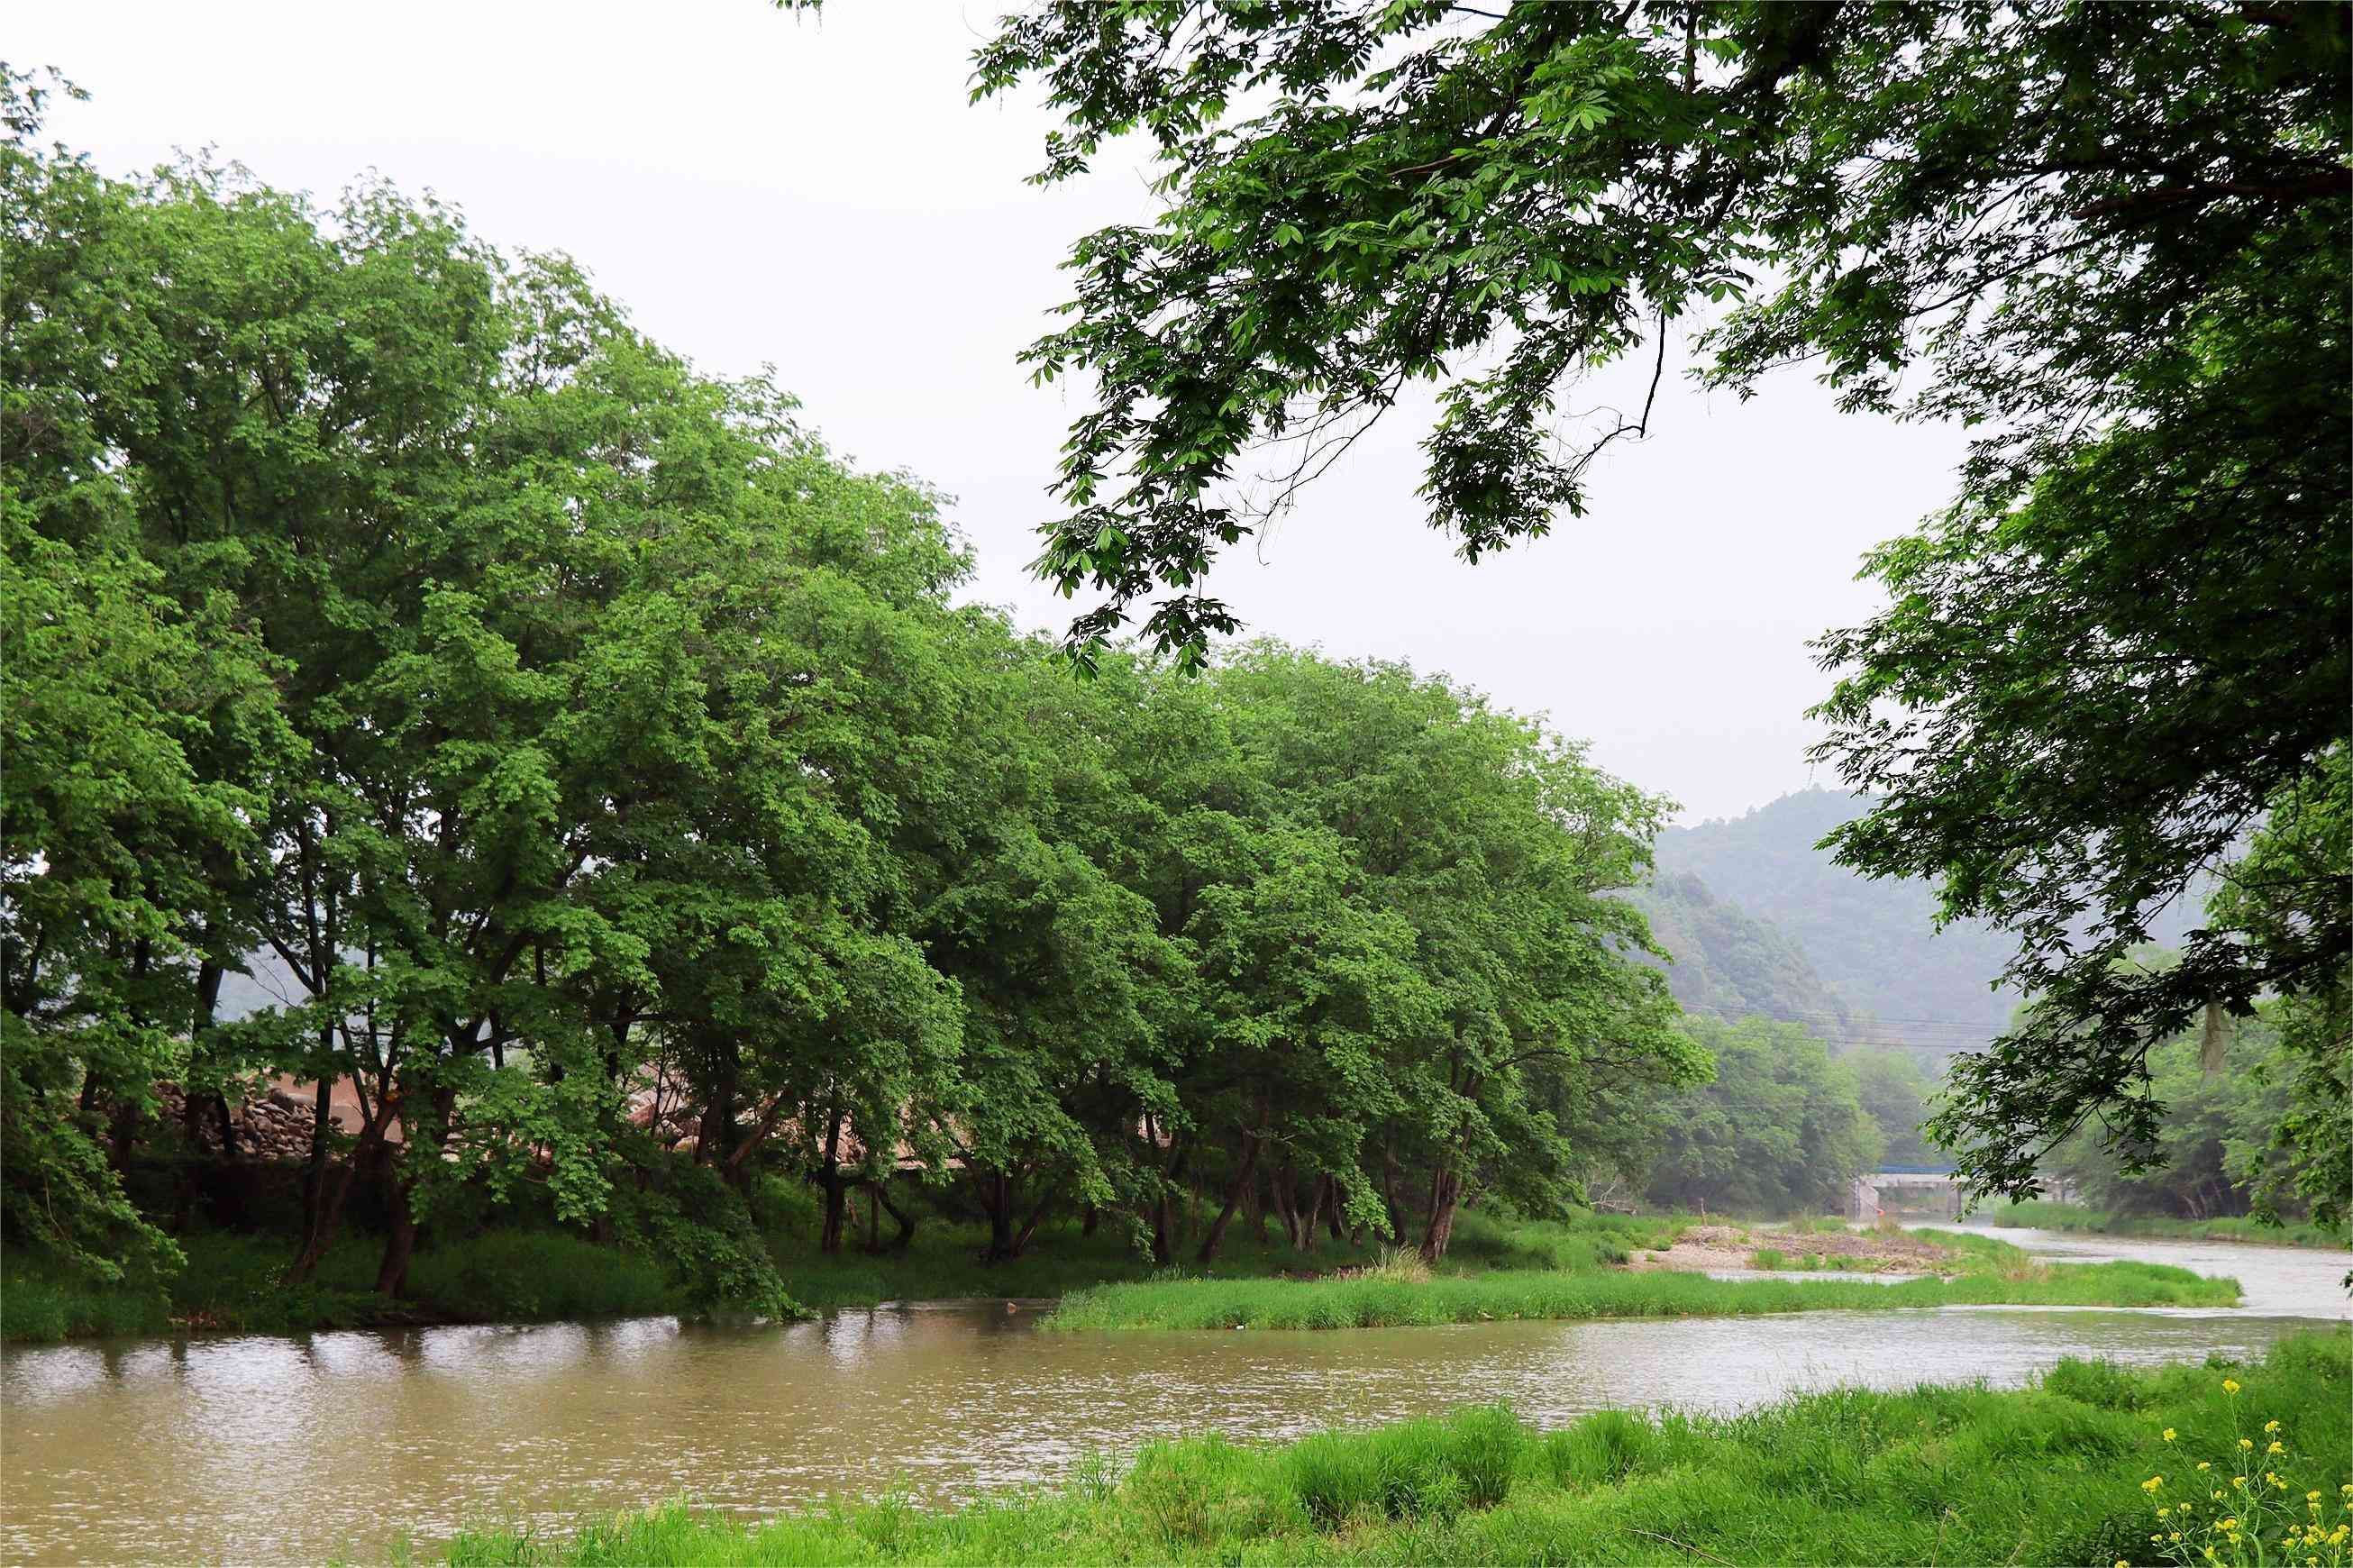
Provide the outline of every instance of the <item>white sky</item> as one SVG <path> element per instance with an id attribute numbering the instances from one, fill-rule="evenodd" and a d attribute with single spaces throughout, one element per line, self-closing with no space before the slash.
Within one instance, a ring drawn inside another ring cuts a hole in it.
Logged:
<path id="1" fill-rule="evenodd" d="M 1065 293 L 1057 264 L 1080 233 L 1151 210 L 1132 162 L 1051 193 L 1024 185 L 1050 120 L 1031 104 L 967 106 L 968 57 L 1000 5 L 835 0 L 821 19 L 796 19 L 752 0 L 415 1 L 398 5 L 54 2 L 15 8 L 5 43 L 16 64 L 57 66 L 95 96 L 55 112 L 50 132 L 123 174 L 207 142 L 275 185 L 332 193 L 366 168 L 457 203 L 501 246 L 569 250 L 655 336 L 722 374 L 774 363 L 816 427 L 865 467 L 910 469 L 956 498 L 951 512 L 979 554 L 978 594 L 1029 626 L 1060 626 L 1069 608 L 1026 575 L 1071 401 L 1029 386 L 1015 358 Z M 1457 562 L 1416 500 L 1421 423 L 1401 408 L 1310 491 L 1267 545 L 1229 552 L 1210 583 L 1258 633 L 1447 672 L 1592 742 L 1600 763 L 1683 803 L 1687 818 L 1736 814 L 1813 781 L 1803 710 L 1826 689 L 1803 644 L 1868 613 L 1874 595 L 1851 579 L 1862 552 L 1940 503 L 1961 444 L 1957 432 L 1841 416 L 1803 374 L 1786 373 L 1747 405 L 1676 385 L 1673 359 L 1646 446 L 1613 447 L 1596 470 L 1588 516 L 1474 568 Z M 1647 363 L 1578 390 L 1567 405 L 1639 405 Z"/>

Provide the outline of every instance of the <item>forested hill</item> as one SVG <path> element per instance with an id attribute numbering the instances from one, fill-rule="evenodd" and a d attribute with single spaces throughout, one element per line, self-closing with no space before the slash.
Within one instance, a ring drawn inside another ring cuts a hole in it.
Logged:
<path id="1" fill-rule="evenodd" d="M 1726 1019 L 1760 1016 L 1800 1024 L 1829 1044 L 1843 1047 L 1884 1040 L 1886 1033 L 1848 1003 L 1821 975 L 1799 945 L 1779 928 L 1715 895 L 1699 878 L 1687 872 L 1662 872 L 1653 883 L 1632 896 L 1648 918 L 1659 945 L 1674 957 L 1666 973 L 1675 999 L 1688 1011 L 1712 1014 Z"/>
<path id="2" fill-rule="evenodd" d="M 1869 880 L 1836 865 L 1817 845 L 1833 827 L 1860 813 L 1862 801 L 1843 792 L 1815 788 L 1785 796 L 1740 817 L 1667 829 L 1655 847 L 1661 885 L 1678 874 L 1696 876 L 1719 900 L 1762 918 L 1796 943 L 1823 982 L 1858 1013 L 1873 1016 L 1875 1035 L 1942 1052 L 1973 1048 L 2001 1029 L 2016 997 L 1990 987 L 2014 948 L 2010 938 L 1979 922 L 1958 922 L 1938 932 L 1933 924 L 1937 901 L 1930 884 L 1915 880 Z M 2197 912 L 2177 909 L 2151 933 L 2162 942 L 2177 943 Z"/>

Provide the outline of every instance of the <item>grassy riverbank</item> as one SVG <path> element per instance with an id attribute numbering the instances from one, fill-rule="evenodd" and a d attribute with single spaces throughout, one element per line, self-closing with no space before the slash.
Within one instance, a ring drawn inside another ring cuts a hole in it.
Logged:
<path id="1" fill-rule="evenodd" d="M 2353 1228 L 2332 1229 L 2302 1222 L 2271 1226 L 2246 1215 L 2195 1220 L 2144 1215 L 2117 1215 L 2073 1205 L 2036 1201 L 2015 1203 L 1985 1215 L 1986 1222 L 1998 1226 L 2025 1227 L 2175 1240 L 2218 1240 L 2342 1250 L 2353 1247 Z"/>
<path id="2" fill-rule="evenodd" d="M 1096 1465 L 1066 1489 L 932 1512 L 888 1497 L 756 1525 L 699 1513 L 684 1504 L 603 1520 L 561 1538 L 488 1528 L 464 1533 L 447 1549 L 451 1564 L 730 1564 L 945 1563 L 1931 1563 L 2073 1564 L 2194 1560 L 2210 1538 L 2228 1561 L 2282 1560 L 2284 1532 L 2316 1518 L 2326 1534 L 2346 1517 L 2353 1435 L 2353 1340 L 2340 1331 L 2284 1340 L 2263 1362 L 2134 1371 L 2070 1360 L 2026 1391 L 1929 1386 L 1901 1394 L 1843 1391 L 1802 1396 L 1730 1419 L 1607 1412 L 1543 1433 L 1493 1407 L 1258 1449 L 1208 1436 L 1145 1447 L 1123 1474 Z M 2283 1451 L 2234 1466 L 2242 1434 L 2258 1450 L 2277 1440 Z M 2229 1478 L 2244 1471 L 2264 1500 L 2252 1507 Z M 2243 1549 L 2229 1551 L 2223 1518 L 2236 1521 Z"/>
<path id="3" fill-rule="evenodd" d="M 407 1295 L 389 1300 L 372 1289 L 382 1246 L 376 1238 L 354 1235 L 330 1249 L 311 1279 L 293 1288 L 279 1284 L 294 1249 L 282 1239 L 224 1233 L 197 1233 L 180 1239 L 188 1267 L 162 1282 L 110 1285 L 83 1279 L 29 1258 L 12 1258 L 0 1277 L 0 1341 L 31 1343 L 99 1335 L 159 1335 L 192 1330 L 274 1333 L 422 1323 L 524 1321 L 626 1317 L 678 1310 L 685 1297 L 660 1264 L 644 1254 L 601 1247 L 557 1231 L 495 1230 L 419 1251 L 412 1260 Z"/>
<path id="4" fill-rule="evenodd" d="M 1818 1310 L 1872 1310 L 1957 1305 L 2229 1306 L 2240 1296 L 2237 1283 L 2165 1266 L 2112 1263 L 2018 1268 L 1886 1283 L 1867 1280 L 1724 1280 L 1699 1274 L 1506 1271 L 1414 1281 L 1368 1276 L 1319 1280 L 1173 1280 L 1103 1286 L 1069 1297 L 1044 1322 L 1048 1330 L 1310 1329 L 1425 1325 L 1485 1321 L 1758 1314 Z"/>
<path id="5" fill-rule="evenodd" d="M 681 1311 L 688 1294 L 658 1258 L 545 1228 L 494 1227 L 476 1236 L 428 1240 L 413 1259 L 406 1295 L 390 1301 L 372 1290 L 382 1240 L 356 1231 L 330 1250 L 311 1281 L 291 1289 L 278 1285 L 294 1250 L 286 1238 L 200 1230 L 179 1238 L 188 1267 L 163 1282 L 105 1284 L 77 1277 L 20 1252 L 0 1267 L 0 1342 L 38 1342 L 104 1335 L 160 1335 L 194 1330 L 270 1333 L 416 1324 L 607 1319 Z M 1109 1224 L 1090 1237 L 1074 1222 L 1044 1226 L 1023 1258 L 991 1264 L 980 1260 L 987 1234 L 978 1226 L 933 1222 L 904 1249 L 824 1257 L 799 1229 L 778 1228 L 767 1241 L 790 1297 L 811 1312 L 900 1300 L 976 1297 L 1058 1298 L 1110 1282 L 1145 1280 L 1160 1269 Z M 1551 1223 L 1505 1222 L 1472 1214 L 1457 1228 L 1457 1264 L 1469 1269 L 1600 1269 L 1643 1246 L 1666 1246 L 1684 1222 L 1673 1216 L 1641 1221 L 1604 1215 Z M 1205 1277 L 1238 1279 L 1358 1267 L 1374 1260 L 1379 1247 L 1324 1239 L 1311 1255 L 1236 1227 Z"/>

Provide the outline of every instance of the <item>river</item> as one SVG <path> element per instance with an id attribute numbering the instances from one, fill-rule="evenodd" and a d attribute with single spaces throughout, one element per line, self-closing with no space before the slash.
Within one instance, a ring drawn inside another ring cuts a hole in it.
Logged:
<path id="1" fill-rule="evenodd" d="M 0 1353 L 0 1556 L 10 1562 L 313 1562 L 338 1551 L 371 1561 L 402 1526 L 426 1547 L 468 1521 L 519 1521 L 560 1531 L 581 1512 L 631 1508 L 682 1494 L 748 1516 L 900 1486 L 927 1500 L 1058 1479 L 1086 1453 L 1130 1453 L 1143 1440 L 1209 1428 L 1261 1439 L 1504 1398 L 1541 1425 L 1612 1405 L 1726 1411 L 1833 1383 L 1890 1386 L 1973 1378 L 2014 1384 L 2071 1353 L 2139 1363 L 2254 1354 L 2284 1332 L 2348 1314 L 2345 1253 L 2225 1244 L 2172 1244 L 2007 1230 L 1997 1234 L 2054 1258 L 2141 1258 L 2240 1278 L 2247 1304 L 2226 1311 L 1960 1310 L 1791 1314 L 1762 1318 L 1484 1324 L 1338 1332 L 1037 1333 L 1040 1304 L 999 1301 L 886 1307 L 783 1328 L 723 1328 L 654 1318 L 619 1322 L 86 1342 Z"/>

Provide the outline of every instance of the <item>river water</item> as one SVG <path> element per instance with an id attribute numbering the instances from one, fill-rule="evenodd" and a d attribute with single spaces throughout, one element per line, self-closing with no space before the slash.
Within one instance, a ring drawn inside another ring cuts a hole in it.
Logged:
<path id="1" fill-rule="evenodd" d="M 581 1512 L 632 1508 L 683 1494 L 747 1517 L 898 1486 L 927 1500 L 1058 1479 L 1087 1453 L 1130 1453 L 1143 1440 L 1209 1428 L 1265 1439 L 1504 1398 L 1540 1425 L 1612 1405 L 1726 1411 L 1836 1383 L 1888 1387 L 1973 1378 L 2014 1384 L 2070 1353 L 2142 1363 L 2255 1354 L 2280 1334 L 2347 1314 L 2347 1254 L 2224 1244 L 2172 1244 L 2000 1231 L 2038 1253 L 2172 1262 L 2241 1279 L 2248 1304 L 2233 1310 L 2037 1310 L 1978 1309 L 1596 1322 L 1505 1323 L 1339 1332 L 1038 1333 L 1039 1304 L 997 1301 L 887 1307 L 779 1329 L 682 1325 L 675 1321 L 88 1342 L 0 1354 L 0 1557 L 8 1562 L 309 1563 L 339 1551 L 372 1560 L 402 1526 L 426 1547 L 470 1520 L 564 1529 Z"/>

